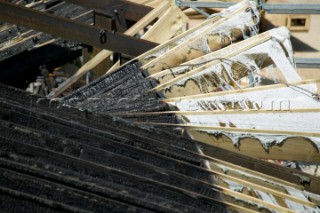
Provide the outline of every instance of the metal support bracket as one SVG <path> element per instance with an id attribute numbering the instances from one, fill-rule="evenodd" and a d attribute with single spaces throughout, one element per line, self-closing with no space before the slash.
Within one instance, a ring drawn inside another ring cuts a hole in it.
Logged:
<path id="1" fill-rule="evenodd" d="M 113 12 L 113 16 L 116 23 L 116 27 L 118 32 L 124 32 L 128 29 L 125 16 L 125 12 L 123 6 L 115 6 L 112 8 Z"/>
<path id="2" fill-rule="evenodd" d="M 208 18 L 211 16 L 211 15 L 200 9 L 195 6 L 191 5 L 190 4 L 190 8 L 191 8 L 198 12 L 202 14 Z"/>
<path id="3" fill-rule="evenodd" d="M 295 58 L 295 63 L 296 61 L 297 68 L 320 68 L 320 58 Z"/>

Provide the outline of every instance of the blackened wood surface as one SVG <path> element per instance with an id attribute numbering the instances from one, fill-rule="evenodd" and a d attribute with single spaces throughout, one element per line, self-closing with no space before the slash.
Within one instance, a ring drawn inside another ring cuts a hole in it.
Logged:
<path id="1" fill-rule="evenodd" d="M 136 60 L 132 60 L 114 72 L 101 77 L 88 85 L 77 90 L 62 99 L 61 103 L 65 106 L 77 108 L 83 111 L 88 111 L 98 113 L 102 115 L 105 114 L 109 114 L 125 112 L 142 112 L 164 111 L 168 109 L 168 105 L 161 100 L 156 92 L 151 91 L 157 83 L 154 79 L 147 79 L 144 75 L 140 68 L 140 62 Z M 162 116 L 153 117 L 154 121 L 165 123 L 175 123 L 175 117 Z"/>
<path id="2" fill-rule="evenodd" d="M 268 172 L 274 172 L 281 173 L 293 182 L 299 182 L 299 178 L 291 173 L 307 176 L 294 170 L 284 168 L 197 142 L 188 140 L 177 135 L 150 128 L 140 128 L 123 119 L 112 117 L 106 114 L 96 114 L 89 112 L 84 112 L 71 108 L 66 108 L 55 102 L 50 102 L 37 96 L 28 95 L 23 91 L 0 85 L 0 175 L 3 181 L 0 182 L 2 209 L 9 212 L 20 211 L 19 207 L 14 207 L 13 202 L 19 202 L 34 206 L 32 212 L 84 212 L 88 211 L 103 212 L 225 212 L 228 208 L 218 201 L 223 197 L 212 186 L 216 177 L 204 167 L 204 161 L 211 159 L 198 153 L 197 148 L 208 150 L 213 156 L 226 161 L 244 165 L 248 168 L 257 169 L 252 167 L 269 168 Z M 312 177 L 309 182 L 310 186 L 316 186 L 318 180 Z"/>
<path id="3" fill-rule="evenodd" d="M 212 174 L 202 166 L 202 158 L 194 152 L 195 144 L 184 142 L 178 143 L 179 137 L 164 133 L 161 139 L 162 132 L 138 128 L 125 121 L 106 116 L 96 117 L 92 114 L 61 107 L 57 108 L 56 104 L 43 100 L 38 101 L 38 96 L 26 95 L 24 92 L 1 85 L 0 96 L 0 168 L 2 200 L 8 204 L 2 203 L 1 210 L 11 212 L 18 212 L 22 210 L 12 204 L 20 199 L 22 203 L 33 206 L 31 212 L 84 212 L 88 211 L 103 212 L 225 212 L 228 208 L 218 201 L 221 194 L 212 189 Z"/>
<path id="4" fill-rule="evenodd" d="M 3 61 L 20 53 L 25 51 L 29 51 L 35 47 L 36 45 L 40 45 L 56 37 L 45 33 L 40 33 L 36 31 L 13 25 L 5 28 L 7 30 L 2 31 L 0 35 L 0 48 L 0 61 Z M 51 8 L 46 9 L 41 7 L 42 8 L 34 8 L 39 10 L 43 9 L 45 12 L 53 14 L 62 17 L 73 19 L 78 22 L 89 24 L 93 24 L 93 13 L 89 13 L 89 9 L 84 8 L 73 4 L 59 3 L 61 4 L 56 5 Z M 74 46 L 71 41 L 69 45 L 67 40 L 60 39 L 54 44 L 61 46 Z M 45 3 L 41 3 L 37 5 L 45 7 Z M 87 15 L 81 16 L 83 14 Z M 80 46 L 79 44 L 76 45 Z"/>
<path id="5" fill-rule="evenodd" d="M 9 85 L 21 88 L 26 88 L 30 82 L 33 82 L 37 76 L 42 75 L 38 67 L 45 64 L 49 70 L 52 70 L 57 67 L 72 61 L 81 55 L 81 49 L 84 47 L 80 43 L 58 38 L 51 35 L 39 32 L 19 26 L 12 25 L 7 23 L 0 23 L 0 77 L 0 82 Z M 84 8 L 73 4 L 67 3 L 57 0 L 51 0 L 46 2 L 40 1 L 34 4 L 31 8 L 37 10 L 44 11 L 48 13 L 74 20 L 74 21 L 89 24 L 93 24 L 93 12 L 90 12 L 90 9 Z M 20 1 L 19 5 L 23 6 L 32 1 Z M 44 43 L 54 39 L 57 39 L 55 41 L 44 45 Z M 18 3 L 15 1 L 10 1 L 13 3 Z"/>
<path id="6" fill-rule="evenodd" d="M 63 120 L 77 120 L 71 124 L 78 124 L 76 128 L 81 128 L 87 132 L 97 135 L 103 135 L 104 137 L 111 138 L 117 141 L 128 145 L 137 147 L 172 158 L 184 161 L 198 166 L 202 164 L 204 160 L 210 160 L 210 158 L 198 154 L 197 148 L 204 149 L 207 155 L 250 169 L 288 181 L 296 184 L 304 186 L 306 190 L 316 193 L 320 193 L 320 182 L 319 178 L 309 175 L 293 169 L 283 167 L 246 156 L 234 153 L 223 149 L 199 142 L 194 142 L 175 134 L 165 131 L 148 127 L 144 127 L 138 128 L 125 120 L 100 114 L 97 117 L 94 113 L 86 112 L 81 112 L 75 109 L 61 107 L 59 103 L 53 102 L 49 102 L 45 100 L 37 102 L 39 96 L 26 95 L 25 92 L 0 84 L 0 96 L 4 98 L 8 101 L 12 101 L 29 106 L 38 111 L 43 108 L 46 114 L 53 116 L 59 124 Z M 81 138 L 75 134 L 72 137 Z M 121 140 L 125 138 L 130 138 L 130 140 Z M 304 176 L 306 181 L 302 181 Z M 47 109 L 49 106 L 50 110 Z"/>

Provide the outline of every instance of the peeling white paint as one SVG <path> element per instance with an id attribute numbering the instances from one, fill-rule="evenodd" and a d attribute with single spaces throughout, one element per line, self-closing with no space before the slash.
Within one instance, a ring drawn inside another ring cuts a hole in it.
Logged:
<path id="1" fill-rule="evenodd" d="M 160 79 L 170 75 L 178 76 L 185 73 L 207 64 L 211 62 L 215 59 L 225 58 L 226 55 L 234 54 L 234 53 L 242 50 L 244 46 L 249 46 L 255 43 L 255 38 L 253 38 L 227 47 L 213 52 L 204 56 L 194 59 L 185 63 L 180 66 L 171 68 L 169 73 L 167 69 L 166 72 L 159 73 L 156 77 L 156 79 Z M 293 54 L 292 47 L 290 41 L 290 34 L 287 28 L 283 27 L 279 27 L 271 30 L 263 34 L 268 35 L 272 37 L 272 41 L 266 44 L 270 45 L 270 43 L 278 43 L 280 42 L 289 56 L 288 60 L 292 67 L 294 66 L 293 59 Z M 253 53 L 264 54 L 270 54 L 268 48 L 257 48 L 253 47 Z M 243 60 L 239 59 L 240 62 L 245 64 L 250 65 L 257 67 L 256 63 L 251 63 L 251 61 L 247 58 Z M 273 71 L 272 69 L 269 69 L 269 73 Z M 247 55 L 251 52 L 249 51 Z M 239 55 L 236 57 L 240 57 Z M 250 60 L 250 56 L 248 56 Z M 232 59 L 235 60 L 237 59 Z M 255 69 L 258 70 L 260 69 Z"/>
<path id="2" fill-rule="evenodd" d="M 302 172 L 312 175 L 319 177 L 320 177 L 320 163 L 300 162 L 296 162 L 296 164 Z"/>
<path id="3" fill-rule="evenodd" d="M 202 130 L 197 130 L 197 131 L 211 135 L 215 136 L 224 135 L 231 139 L 232 143 L 236 146 L 240 146 L 240 139 L 245 138 L 254 138 L 258 140 L 261 144 L 265 150 L 267 150 L 273 145 L 278 145 L 285 141 L 284 140 L 294 137 L 295 136 L 289 135 L 284 135 L 268 134 L 256 133 L 236 132 L 224 131 L 220 131 L 208 130 L 204 129 Z M 308 139 L 312 142 L 314 143 L 314 136 L 313 138 L 309 137 L 302 137 Z M 320 151 L 319 144 L 315 143 L 315 145 L 317 145 L 319 153 Z M 320 138 L 317 138 L 319 142 Z"/>
<path id="4" fill-rule="evenodd" d="M 235 182 L 228 180 L 224 179 L 223 181 L 228 184 L 229 188 L 230 189 L 237 192 L 242 192 L 242 191 L 244 187 L 244 186 Z"/>
<path id="5" fill-rule="evenodd" d="M 300 204 L 301 203 L 297 203 L 293 201 L 286 199 L 284 199 L 285 202 L 289 209 L 296 211 L 294 212 L 305 213 L 319 213 L 320 211 L 320 209 L 318 208 L 314 208 Z"/>
<path id="6" fill-rule="evenodd" d="M 215 34 L 219 34 L 221 38 L 223 36 L 231 37 L 231 30 L 237 28 L 243 31 L 247 27 L 249 27 L 252 36 L 258 34 L 257 24 L 260 20 L 260 14 L 256 7 L 255 3 L 251 1 L 243 1 L 227 9 L 216 15 L 217 16 L 225 17 L 247 5 L 253 10 L 241 13 L 228 18 L 223 22 L 216 27 L 216 22 L 220 20 L 209 23 L 205 25 L 191 33 L 187 34 L 176 41 L 155 52 L 153 52 L 145 57 L 144 60 L 149 60 L 160 56 L 168 52 L 172 49 L 177 48 L 177 46 L 185 43 L 188 45 L 186 42 L 191 40 L 198 35 L 203 34 L 210 35 Z M 206 35 L 203 35 L 200 40 L 190 46 L 190 48 L 203 51 L 206 53 L 210 53 L 211 51 L 209 47 L 206 39 L 203 39 Z M 255 16 L 257 20 L 253 20 L 253 16 Z"/>
<path id="7" fill-rule="evenodd" d="M 168 103 L 177 107 L 182 111 L 197 111 L 226 110 L 225 103 L 230 103 L 234 106 L 240 104 L 242 110 L 246 110 L 250 110 L 250 109 L 246 103 L 252 103 L 255 108 L 251 110 L 258 110 L 257 109 L 258 106 L 260 110 L 280 110 L 280 106 L 282 107 L 282 111 L 290 102 L 290 109 L 301 109 L 316 108 L 320 108 L 320 102 L 311 95 L 311 94 L 316 92 L 316 84 L 311 84 L 307 85 L 304 85 L 292 87 L 285 87 L 281 88 L 267 89 L 256 91 L 250 91 L 241 93 L 237 93 L 224 95 L 217 95 L 218 93 L 211 97 L 197 98 L 187 99 Z M 218 104 L 220 107 L 216 108 Z M 210 107 L 213 105 L 215 107 Z"/>
<path id="8" fill-rule="evenodd" d="M 199 67 L 199 72 L 192 75 L 185 75 L 184 78 L 173 84 L 166 87 L 166 89 L 170 89 L 174 86 L 184 86 L 187 82 L 191 80 L 198 83 L 196 85 L 203 85 L 203 82 L 206 81 L 205 76 L 211 75 L 215 75 L 218 81 L 212 82 L 208 82 L 207 86 L 214 88 L 216 85 L 223 89 L 226 89 L 225 86 L 229 85 L 226 81 L 225 83 L 225 78 L 222 74 L 222 70 L 225 70 L 229 76 L 234 82 L 239 79 L 234 80 L 233 75 L 234 73 L 231 67 L 233 64 L 237 64 L 247 70 L 247 76 L 252 73 L 253 79 L 257 79 L 254 83 L 255 85 L 259 85 L 261 76 L 263 76 L 262 71 L 258 66 L 257 62 L 261 64 L 269 57 L 273 60 L 276 67 L 280 70 L 282 74 L 285 79 L 285 83 L 291 82 L 295 82 L 301 80 L 300 76 L 298 74 L 293 66 L 287 58 L 281 46 L 277 41 L 270 40 L 262 44 L 256 46 L 246 51 L 244 51 L 232 57 L 221 57 L 224 59 L 212 59 L 211 67 L 205 66 L 203 68 Z M 283 76 L 277 76 L 273 79 L 269 79 L 277 83 Z M 199 86 L 202 93 L 206 93 L 215 91 L 204 90 Z M 181 72 L 182 70 L 186 70 L 186 68 L 175 70 Z M 202 47 L 202 51 L 206 51 L 206 47 Z M 269 76 L 275 75 L 272 71 Z M 239 86 L 243 88 L 246 86 Z M 271 71 L 268 68 L 267 71 Z"/>
<path id="9" fill-rule="evenodd" d="M 316 199 L 320 201 L 320 195 L 318 194 L 313 193 L 306 191 L 304 191 L 304 193 L 308 198 L 312 198 L 311 197 Z"/>
<path id="10" fill-rule="evenodd" d="M 271 146 L 275 144 L 279 145 L 280 144 L 286 139 L 290 138 L 292 136 L 284 135 L 264 134 L 247 133 L 243 132 L 239 132 L 233 133 L 235 132 L 221 131 L 208 130 L 202 129 L 204 130 L 197 130 L 199 131 L 207 134 L 216 136 L 220 135 L 224 135 L 231 139 L 232 143 L 236 146 L 240 146 L 240 139 L 245 138 L 253 138 L 258 139 L 265 150 L 268 150 Z"/>
<path id="11" fill-rule="evenodd" d="M 306 196 L 303 191 L 296 189 L 292 187 L 286 186 L 284 186 L 288 193 L 294 197 L 301 199 L 299 200 L 309 201 L 307 197 Z"/>
<path id="12" fill-rule="evenodd" d="M 279 206 L 279 205 L 275 199 L 273 195 L 269 194 L 259 190 L 254 190 L 254 192 L 258 195 L 260 199 L 266 202 Z M 269 209 L 272 212 L 276 213 L 277 211 Z"/>
<path id="13" fill-rule="evenodd" d="M 315 143 L 317 147 L 318 147 L 318 148 L 320 152 L 320 138 L 318 137 L 310 137 L 310 140 L 313 141 L 314 145 Z"/>
<path id="14" fill-rule="evenodd" d="M 227 171 L 232 171 L 237 173 L 245 177 L 249 178 L 253 178 L 261 181 L 264 182 L 275 185 L 275 186 L 282 187 L 287 186 L 283 184 L 281 184 L 278 182 L 272 181 L 272 180 L 261 177 L 258 175 L 254 175 L 250 173 L 249 173 L 236 169 L 223 165 L 219 163 L 213 163 L 216 165 L 220 168 L 221 168 L 224 173 L 229 172 Z"/>
<path id="15" fill-rule="evenodd" d="M 232 127 L 240 129 L 245 129 L 283 131 L 293 132 L 316 133 L 320 133 L 320 122 L 315 122 L 320 120 L 320 112 L 288 112 L 284 111 L 282 112 L 272 111 L 271 113 L 263 112 L 246 114 L 210 114 L 186 115 L 189 121 L 188 123 L 192 125 L 201 125 L 217 127 Z"/>

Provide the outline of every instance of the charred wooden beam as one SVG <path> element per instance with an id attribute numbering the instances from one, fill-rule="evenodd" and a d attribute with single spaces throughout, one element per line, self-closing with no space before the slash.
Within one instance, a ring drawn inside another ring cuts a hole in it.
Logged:
<path id="1" fill-rule="evenodd" d="M 2 85 L 0 85 L 0 98 L 3 102 L 0 108 L 5 113 L 1 113 L 2 119 L 14 123 L 18 126 L 22 125 L 38 132 L 46 132 L 63 138 L 68 137 L 72 140 L 80 142 L 89 143 L 97 147 L 99 147 L 107 141 L 115 140 L 118 143 L 126 144 L 134 147 L 156 153 L 194 165 L 199 165 L 202 160 L 215 161 L 225 161 L 240 166 L 238 169 L 242 168 L 246 169 L 255 170 L 268 175 L 273 178 L 280 178 L 275 181 L 280 183 L 284 180 L 300 186 L 311 192 L 319 193 L 319 178 L 288 168 L 283 167 L 236 153 L 206 144 L 189 140 L 172 134 L 151 128 L 138 128 L 122 120 L 114 119 L 108 116 L 97 116 L 91 113 L 77 111 L 79 110 L 60 107 L 62 108 L 56 109 L 53 101 L 50 105 L 46 100 L 37 102 L 38 96 L 27 95 L 22 91 Z M 199 144 L 202 147 L 206 155 L 200 155 L 194 151 Z M 69 128 L 80 130 L 71 135 L 71 132 Z M 78 121 L 70 123 L 70 119 Z M 51 127 L 44 125 L 48 123 Z M 11 112 L 9 114 L 4 111 Z M 116 143 L 112 142 L 116 147 Z M 131 151 L 137 150 L 135 148 Z M 40 114 L 35 112 L 41 112 Z"/>
<path id="2" fill-rule="evenodd" d="M 176 208 L 186 208 L 191 212 L 197 209 L 207 212 L 214 209 L 218 212 L 224 212 L 225 206 L 217 204 L 214 200 L 204 196 L 200 198 L 194 199 L 195 193 L 186 193 L 186 192 L 170 185 L 163 184 L 163 183 L 146 178 L 121 171 L 88 161 L 74 158 L 66 155 L 62 155 L 31 146 L 18 143 L 14 141 L 0 139 L 1 149 L 7 148 L 10 153 L 16 153 L 18 159 L 14 160 L 10 160 L 8 157 L 4 157 L 5 160 L 19 163 L 31 167 L 32 163 L 36 163 L 38 168 L 45 170 L 44 165 L 52 165 L 48 170 L 53 173 L 56 169 L 67 176 L 84 180 L 84 182 L 95 184 L 101 187 L 105 186 L 109 187 L 112 185 L 115 190 L 123 190 L 131 192 L 134 190 L 138 190 L 139 194 L 151 194 L 151 196 L 155 196 L 159 199 L 161 194 L 165 203 L 169 203 Z M 22 146 L 16 152 L 14 148 L 20 145 Z M 192 203 L 192 205 L 185 206 L 184 203 Z M 41 159 L 40 161 L 35 162 L 36 158 Z M 28 155 L 27 160 L 22 156 Z"/>
<path id="3" fill-rule="evenodd" d="M 97 27 L 75 22 L 70 20 L 34 10 L 10 3 L 2 1 L 0 4 L 0 20 L 34 29 L 39 31 L 48 33 L 56 36 L 60 36 L 64 38 L 81 42 L 92 46 L 110 50 L 121 53 L 127 54 L 132 56 L 136 56 L 143 53 L 153 48 L 158 44 L 155 43 L 136 38 L 119 33 L 114 33 L 106 29 L 102 29 Z"/>
<path id="4" fill-rule="evenodd" d="M 56 173 L 47 172 L 40 169 L 30 167 L 26 165 L 22 165 L 11 161 L 0 160 L 0 167 L 16 171 L 33 176 L 36 176 L 42 179 L 49 180 L 53 183 L 66 183 L 70 187 L 75 188 L 84 192 L 88 193 L 92 193 L 101 197 L 107 198 L 122 202 L 125 202 L 151 210 L 160 210 L 160 212 L 169 212 L 168 207 L 164 207 L 161 203 L 162 199 L 155 196 L 150 197 L 150 202 L 145 201 L 141 202 L 140 197 L 143 197 L 143 192 L 139 192 L 138 190 L 131 189 L 127 186 L 127 191 L 124 193 L 117 190 L 117 185 L 110 182 L 110 184 L 105 183 L 104 185 L 92 184 L 89 182 L 93 179 L 87 178 L 88 182 L 85 182 L 67 177 L 62 174 Z M 175 212 L 172 208 L 171 211 Z"/>
<path id="5" fill-rule="evenodd" d="M 26 88 L 30 82 L 33 82 L 40 74 L 39 66 L 46 64 L 48 70 L 52 70 L 56 67 L 60 66 L 73 60 L 80 56 L 83 46 L 77 42 L 70 41 L 60 38 L 54 38 L 51 34 L 42 33 L 22 27 L 14 25 L 11 25 L 7 23 L 7 24 L 1 26 L 0 41 L 2 43 L 2 47 L 0 51 L 0 67 L 4 67 L 0 72 L 0 82 L 21 88 Z M 39 9 L 37 5 L 36 10 L 39 10 L 62 17 L 67 17 L 75 21 L 88 24 L 88 25 L 93 23 L 93 14 L 91 9 L 91 11 L 80 6 L 77 6 L 72 4 L 54 0 L 52 0 L 45 3 L 38 3 L 42 7 Z M 65 57 L 61 57 L 62 54 Z"/>
<path id="6" fill-rule="evenodd" d="M 102 1 L 98 0 L 93 0 L 89 1 L 85 0 L 65 0 L 68 2 L 83 6 L 84 7 L 96 10 L 98 12 L 103 14 L 107 14 L 111 16 L 116 15 L 116 13 L 120 10 L 122 10 L 126 19 L 134 21 L 138 21 L 139 20 L 152 10 L 152 9 L 153 8 L 142 5 L 127 1 L 121 0 L 106 0 Z"/>

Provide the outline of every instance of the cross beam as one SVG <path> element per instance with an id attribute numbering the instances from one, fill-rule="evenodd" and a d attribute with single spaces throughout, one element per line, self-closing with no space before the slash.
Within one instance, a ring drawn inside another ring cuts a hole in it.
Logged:
<path id="1" fill-rule="evenodd" d="M 111 50 L 115 52 L 121 53 L 133 56 L 137 56 L 157 46 L 157 44 L 152 42 L 125 35 L 121 33 L 114 33 L 109 30 L 81 23 L 47 13 L 38 11 L 1 0 L 0 3 L 0 20 L 8 23 L 19 25 L 39 31 L 47 33 L 89 45 L 100 48 Z"/>
<path id="2" fill-rule="evenodd" d="M 64 0 L 67 2 L 73 3 L 87 8 L 96 10 L 100 13 L 113 15 L 116 8 L 120 8 L 122 9 L 124 13 L 124 17 L 129 20 L 136 21 L 140 20 L 143 17 L 153 9 L 153 8 L 142 5 L 135 3 L 123 0 Z"/>

